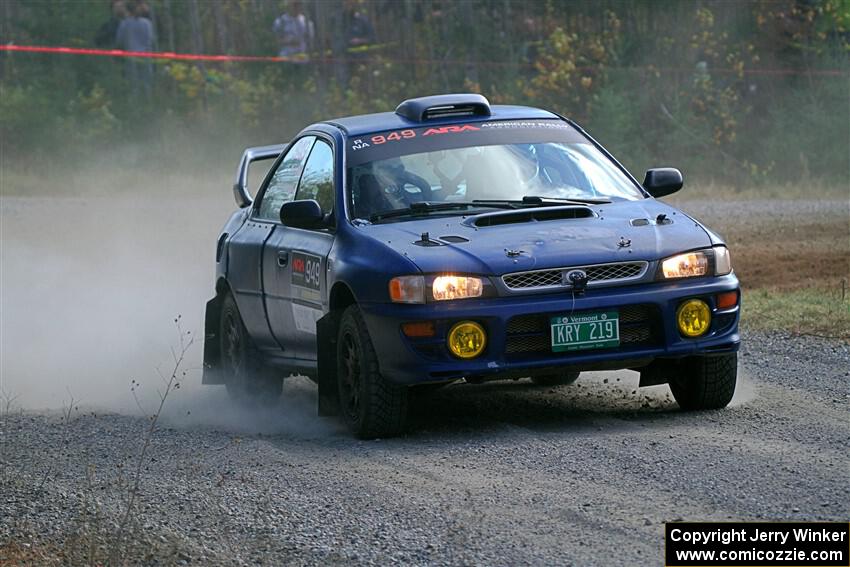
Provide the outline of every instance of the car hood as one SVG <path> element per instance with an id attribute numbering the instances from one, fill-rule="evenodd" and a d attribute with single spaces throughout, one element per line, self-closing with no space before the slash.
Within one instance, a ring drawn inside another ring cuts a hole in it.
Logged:
<path id="1" fill-rule="evenodd" d="M 653 261 L 679 252 L 711 246 L 712 242 L 706 230 L 694 220 L 675 208 L 653 199 L 590 206 L 594 216 L 475 227 L 473 217 L 457 215 L 360 226 L 363 235 L 377 240 L 413 261 L 423 273 L 451 272 L 496 275 L 519 271 L 633 260 Z M 441 245 L 421 245 L 422 234 L 427 232 L 430 240 L 437 240 Z M 659 215 L 665 215 L 670 222 L 657 222 Z"/>

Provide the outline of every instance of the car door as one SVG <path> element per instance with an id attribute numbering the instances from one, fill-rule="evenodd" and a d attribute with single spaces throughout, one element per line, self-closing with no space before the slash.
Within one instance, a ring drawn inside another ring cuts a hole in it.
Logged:
<path id="1" fill-rule="evenodd" d="M 258 299 L 262 310 L 263 335 L 268 337 L 267 343 L 284 351 L 284 356 L 295 357 L 295 352 L 276 330 L 292 324 L 292 313 L 288 306 L 288 299 L 280 294 L 275 285 L 268 285 L 276 280 L 278 271 L 286 270 L 286 262 L 274 257 L 270 263 L 266 258 L 269 241 L 279 236 L 283 228 L 280 223 L 279 212 L 282 204 L 293 199 L 306 159 L 315 140 L 315 136 L 305 136 L 295 141 L 266 180 L 265 186 L 258 198 L 258 203 L 246 225 L 254 225 L 247 228 L 257 234 L 258 238 L 262 237 L 261 244 L 253 258 L 262 285 Z"/>
<path id="2" fill-rule="evenodd" d="M 248 216 L 247 221 L 234 224 L 235 228 L 232 234 L 228 234 L 228 226 L 220 236 L 217 261 L 224 264 L 226 276 L 245 325 L 259 348 L 276 348 L 277 344 L 270 333 L 262 297 L 261 256 L 265 241 L 271 233 L 273 227 L 266 223 L 258 223 L 252 218 L 253 208 L 244 211 Z M 250 205 L 249 181 L 257 176 L 258 172 L 264 174 L 259 180 L 261 184 L 268 168 L 256 168 L 256 164 L 270 160 L 276 161 L 288 144 L 248 148 L 244 152 L 238 169 L 234 192 L 238 199 Z M 223 242 L 227 243 L 226 259 L 219 256 Z"/>
<path id="3" fill-rule="evenodd" d="M 328 299 L 326 275 L 327 271 L 327 258 L 334 239 L 333 228 L 323 228 L 312 230 L 280 226 L 267 240 L 264 252 L 264 264 L 276 264 L 278 269 L 265 271 L 267 298 L 273 296 L 280 299 L 280 309 L 288 312 L 288 317 L 281 317 L 272 323 L 272 331 L 285 342 L 287 349 L 293 348 L 298 359 L 316 360 L 316 322 L 326 310 Z M 304 167 L 294 200 L 315 199 L 328 215 L 332 214 L 335 193 L 334 180 L 334 156 L 332 144 L 319 137 L 314 144 Z"/>

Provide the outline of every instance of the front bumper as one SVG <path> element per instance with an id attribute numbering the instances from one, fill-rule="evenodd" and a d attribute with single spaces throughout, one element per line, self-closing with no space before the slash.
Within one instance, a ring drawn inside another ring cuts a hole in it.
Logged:
<path id="1" fill-rule="evenodd" d="M 408 384 L 449 381 L 461 378 L 490 378 L 528 375 L 556 370 L 575 371 L 642 367 L 658 358 L 675 358 L 736 352 L 740 342 L 738 327 L 741 305 L 722 311 L 717 310 L 714 299 L 718 293 L 739 289 L 738 279 L 732 274 L 726 276 L 602 289 L 589 289 L 583 296 L 574 296 L 569 292 L 541 295 L 504 297 L 411 305 L 379 303 L 360 304 L 384 376 L 393 382 Z M 537 336 L 517 334 L 518 321 L 548 320 L 549 315 L 616 309 L 623 313 L 633 313 L 639 307 L 645 319 L 631 324 L 638 340 L 622 343 L 616 348 L 556 353 L 540 348 L 539 327 Z M 461 360 L 450 355 L 445 345 L 445 334 L 451 325 L 462 320 L 475 320 L 487 330 L 488 343 L 484 353 L 473 360 Z M 676 326 L 676 310 L 682 300 L 701 297 L 712 309 L 712 326 L 704 336 L 694 339 L 683 338 Z M 401 331 L 401 323 L 428 320 L 436 321 L 437 337 L 426 339 L 408 339 Z"/>

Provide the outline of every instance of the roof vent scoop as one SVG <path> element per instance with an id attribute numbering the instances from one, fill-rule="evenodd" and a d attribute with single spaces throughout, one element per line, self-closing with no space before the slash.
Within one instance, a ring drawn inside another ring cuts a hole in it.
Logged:
<path id="1" fill-rule="evenodd" d="M 418 122 L 442 118 L 464 116 L 491 116 L 489 101 L 483 96 L 479 94 L 447 94 L 409 99 L 404 101 L 396 108 L 395 113 L 411 121 Z"/>
<path id="2" fill-rule="evenodd" d="M 597 216 L 589 207 L 582 205 L 575 206 L 560 206 L 522 210 L 514 210 L 485 213 L 468 217 L 461 223 L 478 227 L 484 227 L 511 224 L 557 220 L 589 218 Z"/>

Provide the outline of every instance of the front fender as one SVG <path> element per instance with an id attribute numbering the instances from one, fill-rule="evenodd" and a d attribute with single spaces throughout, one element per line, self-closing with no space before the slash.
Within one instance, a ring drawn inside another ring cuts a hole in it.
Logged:
<path id="1" fill-rule="evenodd" d="M 216 280 L 226 279 L 228 274 L 229 260 L 229 247 L 230 239 L 239 229 L 245 223 L 251 207 L 234 211 L 224 225 L 217 240 L 216 253 Z"/>
<path id="2" fill-rule="evenodd" d="M 414 275 L 422 272 L 411 259 L 395 250 L 390 243 L 382 242 L 361 234 L 355 227 L 347 226 L 345 230 L 341 230 L 335 243 L 331 256 L 331 270 L 328 281 L 329 289 L 335 282 L 344 282 L 350 288 L 358 303 L 375 303 L 388 301 L 388 286 L 391 278 L 402 275 Z"/>

